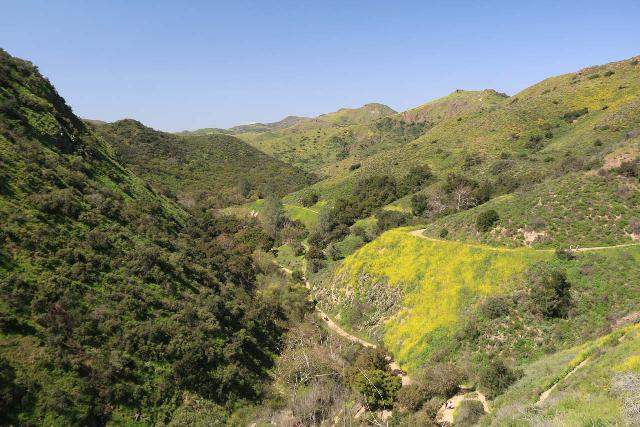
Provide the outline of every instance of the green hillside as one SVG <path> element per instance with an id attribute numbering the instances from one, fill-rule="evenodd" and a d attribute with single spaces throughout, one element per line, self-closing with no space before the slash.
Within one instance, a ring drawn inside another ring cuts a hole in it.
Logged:
<path id="1" fill-rule="evenodd" d="M 272 241 L 255 223 L 199 212 L 190 214 L 146 185 L 143 180 L 117 162 L 115 150 L 72 113 L 71 109 L 33 65 L 0 51 L 0 398 L 0 425 L 162 425 L 173 422 L 188 426 L 200 417 L 214 424 L 224 424 L 227 414 L 240 404 L 246 405 L 261 399 L 290 313 L 305 304 L 304 291 L 289 292 L 285 280 L 275 293 L 264 286 L 267 275 L 256 267 L 253 253 L 269 249 Z"/>
<path id="2" fill-rule="evenodd" d="M 517 382 L 503 395 L 496 399 L 493 413 L 481 421 L 481 425 L 624 425 L 634 425 L 639 419 L 636 411 L 640 389 L 640 360 L 637 349 L 640 348 L 640 325 L 623 327 L 606 336 L 570 349 L 545 357 L 526 368 L 523 378 Z M 555 387 L 544 402 L 538 403 L 541 393 L 550 389 L 554 384 Z"/>
<path id="3" fill-rule="evenodd" d="M 443 181 L 449 173 L 466 174 L 479 181 L 486 180 L 507 188 L 527 186 L 576 170 L 588 170 L 599 166 L 607 154 L 625 139 L 625 135 L 640 127 L 640 118 L 638 106 L 640 91 L 640 68 L 635 60 L 626 60 L 548 79 L 506 99 L 493 92 L 483 92 L 489 99 L 484 107 L 477 108 L 485 102 L 474 104 L 476 108 L 463 109 L 452 107 L 452 102 L 445 98 L 441 102 L 459 111 L 426 128 L 416 139 L 390 146 L 372 155 L 353 158 L 337 164 L 328 178 L 314 185 L 313 189 L 326 199 L 335 199 L 341 196 L 358 180 L 366 176 L 386 174 L 398 177 L 415 164 L 428 164 Z M 473 92 L 452 94 L 452 99 L 466 96 L 471 99 L 484 98 Z M 349 166 L 357 162 L 359 166 L 355 171 Z"/>
<path id="4" fill-rule="evenodd" d="M 351 151 L 363 148 L 379 140 L 372 124 L 379 119 L 394 114 L 394 110 L 382 104 L 367 104 L 359 108 L 343 109 L 313 118 L 305 118 L 290 116 L 279 122 L 264 124 L 243 125 L 223 131 L 235 135 L 253 146 L 274 157 L 307 170 L 330 175 L 333 163 L 350 156 Z"/>
<path id="5" fill-rule="evenodd" d="M 134 120 L 123 120 L 118 122 L 95 126 L 96 132 L 115 148 L 117 159 L 147 181 L 158 191 L 188 206 L 198 202 L 217 207 L 243 202 L 248 197 L 274 193 L 281 196 L 301 188 L 313 182 L 313 176 L 267 155 L 232 136 L 220 134 L 179 136 L 154 130 Z"/>

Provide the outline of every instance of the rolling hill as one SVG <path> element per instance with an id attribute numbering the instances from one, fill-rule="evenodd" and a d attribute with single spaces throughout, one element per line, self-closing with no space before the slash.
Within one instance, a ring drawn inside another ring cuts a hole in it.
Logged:
<path id="1" fill-rule="evenodd" d="M 306 186 L 314 181 L 314 177 L 310 174 L 273 158 L 232 136 L 222 134 L 188 135 L 176 135 L 153 130 L 134 120 L 123 120 L 116 122 L 94 126 L 97 133 L 115 148 L 115 153 L 119 161 L 150 183 L 155 189 L 187 206 L 193 206 L 197 201 L 217 207 L 245 201 L 247 197 L 254 197 L 272 193 L 281 196 Z"/>
<path id="2" fill-rule="evenodd" d="M 202 212 L 193 215 L 155 190 L 116 160 L 116 150 L 79 119 L 35 66 L 0 50 L 0 383 L 0 425 L 151 425 L 192 420 L 203 412 L 210 423 L 222 423 L 237 404 L 258 401 L 275 358 L 283 330 L 287 324 L 287 309 L 260 287 L 252 257 L 255 250 L 268 249 L 271 241 L 256 223 Z M 147 133 L 137 123 L 124 123 Z M 200 145 L 212 144 L 207 137 Z"/>

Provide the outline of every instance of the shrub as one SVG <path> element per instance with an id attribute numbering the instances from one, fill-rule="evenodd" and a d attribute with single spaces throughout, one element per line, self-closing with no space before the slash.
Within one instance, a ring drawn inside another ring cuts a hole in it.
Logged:
<path id="1" fill-rule="evenodd" d="M 447 237 L 449 233 L 448 229 L 446 228 L 442 228 L 439 232 L 439 237 L 443 239 Z"/>
<path id="2" fill-rule="evenodd" d="M 416 216 L 423 216 L 427 213 L 428 209 L 428 196 L 421 194 L 413 195 L 410 201 L 413 215 Z"/>
<path id="3" fill-rule="evenodd" d="M 403 386 L 398 392 L 396 402 L 401 406 L 411 411 L 416 411 L 420 410 L 426 399 L 425 394 L 421 387 L 415 384 L 411 384 Z"/>
<path id="4" fill-rule="evenodd" d="M 480 307 L 480 311 L 485 318 L 490 319 L 494 319 L 502 317 L 509 313 L 509 302 L 507 298 L 503 296 L 488 296 L 483 302 Z"/>
<path id="5" fill-rule="evenodd" d="M 463 400 L 455 411 L 454 416 L 454 425 L 457 427 L 468 427 L 476 425 L 480 419 L 484 414 L 484 408 L 481 402 L 477 400 Z"/>
<path id="6" fill-rule="evenodd" d="M 604 73 L 604 76 L 607 77 L 611 76 L 615 74 L 615 72 L 611 70 L 608 71 Z"/>
<path id="7" fill-rule="evenodd" d="M 570 293 L 571 285 L 567 280 L 566 273 L 562 270 L 551 267 L 546 264 L 538 264 L 530 269 L 528 273 L 530 296 L 534 304 L 544 317 L 549 318 L 558 318 L 567 316 L 571 303 L 571 297 Z"/>
<path id="8" fill-rule="evenodd" d="M 603 143 L 601 139 L 596 139 L 593 144 L 594 146 L 598 147 L 603 145 Z"/>
<path id="9" fill-rule="evenodd" d="M 587 114 L 589 109 L 585 107 L 581 109 L 575 110 L 565 113 L 562 117 L 566 122 L 570 123 L 582 116 Z"/>
<path id="10" fill-rule="evenodd" d="M 497 223 L 499 219 L 499 215 L 495 210 L 491 209 L 483 212 L 478 215 L 476 222 L 477 229 L 482 232 L 486 232 L 490 230 Z"/>
<path id="11" fill-rule="evenodd" d="M 639 163 L 640 163 L 638 159 L 626 161 L 621 163 L 617 170 L 620 175 L 627 177 L 636 177 L 640 176 L 639 167 Z"/>
<path id="12" fill-rule="evenodd" d="M 361 371 L 356 377 L 354 381 L 354 388 L 361 396 L 364 403 L 374 408 L 382 408 L 391 406 L 395 400 L 397 392 L 401 387 L 401 379 L 396 375 L 377 369 L 375 370 Z"/>
<path id="13" fill-rule="evenodd" d="M 426 399 L 438 396 L 443 397 L 447 397 L 456 393 L 464 379 L 463 373 L 459 367 L 453 363 L 447 362 L 430 365 L 422 370 L 416 375 L 418 382 L 425 394 Z"/>
<path id="14" fill-rule="evenodd" d="M 562 260 L 569 261 L 575 259 L 575 256 L 572 250 L 565 248 L 557 248 L 555 252 L 555 254 L 557 258 Z"/>
<path id="15" fill-rule="evenodd" d="M 399 211 L 386 210 L 382 209 L 376 213 L 377 223 L 377 229 L 379 233 L 380 233 L 389 229 L 401 226 L 407 224 L 409 219 L 409 215 L 403 212 Z"/>
<path id="16" fill-rule="evenodd" d="M 319 196 L 316 192 L 312 192 L 306 194 L 302 197 L 301 202 L 303 206 L 308 207 L 315 205 L 319 200 Z"/>
<path id="17" fill-rule="evenodd" d="M 479 378 L 480 388 L 489 399 L 492 399 L 501 394 L 514 382 L 521 376 L 521 374 L 508 367 L 501 358 L 493 358 L 480 369 Z"/>

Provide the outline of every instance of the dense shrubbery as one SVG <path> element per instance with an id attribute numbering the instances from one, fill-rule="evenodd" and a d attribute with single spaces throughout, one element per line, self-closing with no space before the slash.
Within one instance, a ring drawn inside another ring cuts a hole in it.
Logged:
<path id="1" fill-rule="evenodd" d="M 0 360 L 1 394 L 0 423 L 62 425 L 104 425 L 114 417 L 151 424 L 168 422 L 174 417 L 185 422 L 198 414 L 182 404 L 186 399 L 197 400 L 201 408 L 231 407 L 241 400 L 258 400 L 288 319 L 307 303 L 305 294 L 280 288 L 277 293 L 260 290 L 252 254 L 270 248 L 273 242 L 255 221 L 244 221 L 197 210 L 190 215 L 156 193 L 110 158 L 104 144 L 77 118 L 33 66 L 0 52 L 0 76 L 3 80 L 0 144 L 2 163 L 13 165 L 5 171 L 10 185 L 0 198 L 0 289 L 3 356 Z"/>
<path id="2" fill-rule="evenodd" d="M 500 219 L 498 214 L 495 210 L 491 209 L 481 212 L 478 216 L 476 222 L 476 226 L 478 230 L 482 232 L 486 232 L 490 230 Z"/>
<path id="3" fill-rule="evenodd" d="M 571 305 L 571 285 L 567 280 L 566 272 L 552 267 L 546 264 L 539 264 L 530 269 L 527 275 L 529 279 L 530 293 L 533 302 L 542 315 L 548 318 L 567 317 Z"/>

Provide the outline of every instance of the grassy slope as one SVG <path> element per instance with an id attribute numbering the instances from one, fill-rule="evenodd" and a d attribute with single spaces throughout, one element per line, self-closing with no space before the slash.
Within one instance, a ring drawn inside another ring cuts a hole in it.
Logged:
<path id="1" fill-rule="evenodd" d="M 242 132 L 233 131 L 235 135 L 257 148 L 274 157 L 309 171 L 320 171 L 325 174 L 332 172 L 330 165 L 336 162 L 336 157 L 344 146 L 349 146 L 351 151 L 353 145 L 360 141 L 364 141 L 373 138 L 373 132 L 368 126 L 372 121 L 395 113 L 392 109 L 381 104 L 367 104 L 363 107 L 352 109 L 343 109 L 313 118 L 294 120 L 290 120 L 284 124 L 278 122 L 269 126 L 256 129 L 250 127 Z"/>
<path id="2" fill-rule="evenodd" d="M 637 180 L 613 175 L 604 177 L 589 173 L 571 173 L 564 177 L 544 182 L 534 188 L 499 197 L 473 209 L 445 217 L 427 225 L 427 233 L 435 238 L 441 230 L 446 228 L 449 232 L 448 238 L 463 241 L 478 241 L 489 244 L 496 244 L 508 246 L 522 246 L 526 244 L 525 234 L 533 232 L 541 234 L 530 244 L 537 247 L 590 246 L 622 244 L 634 242 L 629 226 L 631 220 L 640 218 L 640 186 Z M 475 223 L 479 213 L 492 208 L 498 212 L 500 219 L 493 230 L 488 233 L 481 233 L 477 231 Z"/>
<path id="3" fill-rule="evenodd" d="M 478 325 L 483 330 L 492 331 L 476 343 L 478 348 L 508 347 L 506 356 L 520 363 L 533 360 L 551 350 L 581 343 L 587 337 L 595 337 L 605 332 L 613 320 L 640 309 L 640 267 L 640 247 L 615 248 L 594 252 L 583 252 L 573 261 L 561 261 L 555 258 L 553 251 L 541 251 L 525 248 L 495 250 L 491 247 L 448 241 L 433 241 L 409 235 L 406 229 L 396 229 L 387 232 L 346 258 L 329 280 L 330 284 L 318 290 L 319 300 L 345 324 L 357 332 L 382 339 L 398 360 L 410 369 L 419 366 L 441 347 L 449 345 L 455 333 L 464 323 L 484 295 L 505 294 L 515 289 L 522 280 L 521 273 L 529 266 L 538 261 L 547 261 L 566 269 L 573 291 L 574 301 L 570 318 L 556 323 L 540 321 L 534 326 L 532 320 L 515 312 L 505 318 Z"/>
<path id="4" fill-rule="evenodd" d="M 628 373 L 640 374 L 640 359 L 637 351 L 640 346 L 640 325 L 623 327 L 610 334 L 576 347 L 547 356 L 527 367 L 524 376 L 505 393 L 495 401 L 493 414 L 482 421 L 482 425 L 551 425 L 555 426 L 570 425 L 617 425 L 623 418 L 623 396 L 615 390 L 613 384 L 617 375 Z M 535 406 L 538 396 L 556 382 L 559 383 L 539 410 Z M 585 365 L 569 376 L 564 376 L 587 358 Z"/>
<path id="5" fill-rule="evenodd" d="M 339 163 L 331 176 L 313 186 L 324 198 L 331 199 L 344 195 L 357 179 L 373 174 L 390 174 L 401 176 L 411 165 L 428 163 L 441 178 L 451 171 L 462 171 L 465 155 L 474 154 L 480 157 L 481 163 L 466 172 L 479 179 L 493 177 L 492 169 L 505 153 L 509 156 L 507 174 L 531 181 L 540 181 L 561 172 L 567 153 L 597 161 L 622 140 L 625 133 L 640 126 L 640 66 L 626 60 L 548 79 L 535 85 L 508 99 L 492 100 L 479 109 L 466 110 L 460 115 L 445 119 L 431 127 L 419 138 L 409 143 L 399 144 L 358 160 L 363 166 L 353 173 L 348 170 L 353 158 Z M 541 151 L 535 152 L 524 147 L 531 136 L 542 136 L 547 132 L 554 134 L 545 141 Z M 562 119 L 565 113 L 588 107 L 589 113 L 572 123 Z M 598 138 L 603 143 L 598 148 L 593 144 Z M 606 72 L 615 73 L 605 77 Z"/>
<path id="6" fill-rule="evenodd" d="M 118 158 L 157 188 L 163 189 L 167 188 L 176 194 L 179 200 L 189 201 L 201 195 L 216 197 L 223 195 L 236 196 L 240 178 L 246 179 L 255 192 L 258 188 L 265 192 L 270 189 L 282 195 L 308 185 L 312 181 L 312 177 L 301 170 L 273 158 L 248 145 L 235 137 L 221 134 L 178 136 L 153 130 L 133 120 L 123 120 L 114 123 L 96 126 L 97 132 L 115 147 Z"/>
<path id="7" fill-rule="evenodd" d="M 538 252 L 528 249 L 508 251 L 497 251 L 479 246 L 471 246 L 455 242 L 434 242 L 409 235 L 408 230 L 402 228 L 386 232 L 371 243 L 366 245 L 347 258 L 335 274 L 335 286 L 332 290 L 332 295 L 341 305 L 341 318 L 348 323 L 352 320 L 350 314 L 352 307 L 351 295 L 355 293 L 356 299 L 373 301 L 379 298 L 378 291 L 373 284 L 381 280 L 403 297 L 398 311 L 382 313 L 379 308 L 370 313 L 371 318 L 392 317 L 384 325 L 384 342 L 397 359 L 409 369 L 418 367 L 429 354 L 433 345 L 430 341 L 440 334 L 451 334 L 458 325 L 459 315 L 466 305 L 483 295 L 507 292 L 511 278 L 525 270 L 527 266 L 536 261 L 547 259 L 552 255 L 547 252 Z"/>

